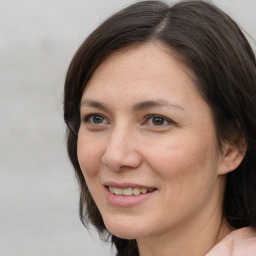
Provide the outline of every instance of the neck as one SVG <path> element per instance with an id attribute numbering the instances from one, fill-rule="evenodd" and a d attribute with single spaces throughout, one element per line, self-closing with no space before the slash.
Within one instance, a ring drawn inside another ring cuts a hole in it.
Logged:
<path id="1" fill-rule="evenodd" d="M 227 235 L 233 230 L 224 219 L 220 220 L 217 226 L 215 222 L 209 221 L 205 226 L 200 229 L 195 230 L 193 227 L 185 231 L 183 228 L 179 228 L 179 230 L 171 232 L 167 234 L 163 234 L 159 236 L 145 239 L 137 240 L 140 256 L 199 256 L 203 256 L 209 252 L 211 248 L 219 242 Z"/>
<path id="2" fill-rule="evenodd" d="M 192 232 L 182 233 L 184 232 L 176 232 L 173 234 L 163 235 L 156 238 L 141 240 L 137 240 L 140 256 L 195 256 L 203 256 L 207 254 L 210 250 L 213 247 L 233 230 L 227 224 L 222 224 L 211 228 L 207 227 L 192 236 Z"/>
<path id="3" fill-rule="evenodd" d="M 166 233 L 160 234 L 154 237 L 139 238 L 137 241 L 140 256 L 205 256 L 211 249 L 214 246 L 233 230 L 229 225 L 222 215 L 222 204 L 207 206 L 199 215 L 198 213 L 188 221 L 185 221 Z"/>

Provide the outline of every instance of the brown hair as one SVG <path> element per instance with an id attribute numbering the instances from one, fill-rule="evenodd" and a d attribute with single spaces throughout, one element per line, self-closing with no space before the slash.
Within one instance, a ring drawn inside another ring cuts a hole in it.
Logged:
<path id="1" fill-rule="evenodd" d="M 72 61 L 66 76 L 64 102 L 64 119 L 68 126 L 67 133 L 67 147 L 69 156 L 75 170 L 80 187 L 80 218 L 85 225 L 90 223 L 96 227 L 102 237 L 107 234 L 115 245 L 119 256 L 138 255 L 136 240 L 127 240 L 118 238 L 108 233 L 94 201 L 91 196 L 80 168 L 77 158 L 77 134 L 80 124 L 79 106 L 84 89 L 95 69 L 109 56 L 117 51 L 151 41 L 159 41 L 168 47 L 178 55 L 180 60 L 194 73 L 196 86 L 212 110 L 219 143 L 221 150 L 222 141 L 236 138 L 235 143 L 247 142 L 248 149 L 241 165 L 234 171 L 227 175 L 226 187 L 223 210 L 224 216 L 233 227 L 238 228 L 250 225 L 256 228 L 256 116 L 256 65 L 255 56 L 243 33 L 232 19 L 214 5 L 204 1 L 187 1 L 178 3 L 170 7 L 160 1 L 143 1 L 132 5 L 112 16 L 94 31 L 79 48 Z"/>

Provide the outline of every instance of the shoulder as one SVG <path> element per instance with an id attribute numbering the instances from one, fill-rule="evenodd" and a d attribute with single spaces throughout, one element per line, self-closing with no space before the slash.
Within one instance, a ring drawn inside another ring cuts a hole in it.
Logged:
<path id="1" fill-rule="evenodd" d="M 207 254 L 204 256 L 244 256 L 242 255 L 251 256 L 255 256 L 256 254 L 256 233 L 253 229 L 249 227 L 244 227 L 246 228 L 239 229 L 232 232 L 227 236 L 219 243 Z"/>

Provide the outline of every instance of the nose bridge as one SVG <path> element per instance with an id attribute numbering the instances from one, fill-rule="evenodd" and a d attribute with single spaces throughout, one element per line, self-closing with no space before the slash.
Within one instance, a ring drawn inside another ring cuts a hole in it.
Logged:
<path id="1" fill-rule="evenodd" d="M 105 165 L 112 170 L 118 171 L 121 167 L 125 167 L 136 168 L 140 163 L 140 157 L 137 151 L 136 146 L 136 141 L 134 131 L 128 124 L 122 123 L 123 124 L 116 125 L 111 131 L 106 149 L 103 156 L 102 160 Z"/>
<path id="2" fill-rule="evenodd" d="M 109 144 L 113 146 L 113 148 L 117 147 L 118 149 L 120 146 L 120 150 L 127 148 L 128 145 L 126 141 L 129 138 L 127 137 L 132 137 L 130 133 L 132 132 L 131 129 L 129 130 L 128 126 L 124 124 L 122 125 L 116 126 L 113 130 L 110 137 Z"/>

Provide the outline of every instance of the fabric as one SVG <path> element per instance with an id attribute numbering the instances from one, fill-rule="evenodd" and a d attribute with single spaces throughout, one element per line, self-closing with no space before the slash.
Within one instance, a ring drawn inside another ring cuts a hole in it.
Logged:
<path id="1" fill-rule="evenodd" d="M 204 256 L 256 256 L 256 232 L 254 231 L 250 227 L 246 227 L 246 228 L 239 229 L 232 232 L 227 236 L 219 243 L 207 254 Z"/>

